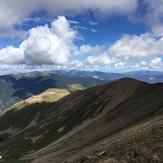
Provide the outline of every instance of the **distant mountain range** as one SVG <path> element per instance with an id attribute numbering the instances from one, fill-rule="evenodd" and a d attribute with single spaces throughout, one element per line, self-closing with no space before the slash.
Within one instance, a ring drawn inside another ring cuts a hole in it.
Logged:
<path id="1" fill-rule="evenodd" d="M 149 162 L 160 163 L 163 158 L 163 103 L 163 83 L 151 84 L 128 78 L 124 78 L 107 84 L 85 89 L 80 85 L 70 86 L 60 90 L 62 96 L 56 97 L 58 90 L 54 89 L 46 91 L 40 95 L 25 101 L 15 105 L 0 114 L 0 154 L 6 162 L 16 162 L 49 163 L 53 162 L 60 163 L 79 163 L 84 162 L 88 163 L 123 162 L 138 162 L 142 163 Z M 54 101 L 49 100 L 52 95 L 54 100 Z"/>
<path id="2" fill-rule="evenodd" d="M 92 77 L 97 78 L 103 80 L 107 80 L 112 81 L 127 77 L 129 78 L 133 78 L 138 80 L 146 82 L 151 83 L 163 82 L 163 72 L 155 71 L 137 71 L 122 73 L 111 73 L 105 72 L 93 71 L 89 71 L 71 70 L 66 71 L 64 70 L 52 70 L 51 72 L 58 74 L 61 74 L 71 76 L 89 77 Z"/>
<path id="3" fill-rule="evenodd" d="M 46 71 L 42 72 L 36 71 L 29 73 L 25 73 L 14 75 L 8 75 L 0 76 L 0 111 L 4 110 L 12 105 L 33 95 L 36 95 L 41 93 L 47 89 L 50 88 L 59 88 L 63 87 L 67 85 L 76 84 L 80 84 L 86 87 L 90 87 L 104 84 L 123 78 L 127 77 L 136 79 L 142 81 L 146 82 L 151 83 L 163 82 L 163 72 L 151 71 L 138 71 L 125 73 L 119 74 L 121 73 L 110 73 L 94 71 L 66 70 L 68 71 L 62 70 L 52 70 L 50 71 Z"/>
<path id="4" fill-rule="evenodd" d="M 91 77 L 87 77 L 69 76 L 62 74 L 57 74 L 46 71 L 44 72 L 37 72 L 21 74 L 0 76 L 0 111 L 4 110 L 14 104 L 29 97 L 33 95 L 36 95 L 41 93 L 49 88 L 61 88 L 67 86 L 65 85 L 77 84 L 81 84 L 86 87 L 90 87 L 99 85 L 107 83 L 109 81 L 102 81 L 102 80 Z"/>

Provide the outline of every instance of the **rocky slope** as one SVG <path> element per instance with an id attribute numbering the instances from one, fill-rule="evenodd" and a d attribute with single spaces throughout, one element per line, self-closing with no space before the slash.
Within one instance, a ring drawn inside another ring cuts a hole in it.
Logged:
<path id="1" fill-rule="evenodd" d="M 68 95 L 56 102 L 45 102 L 35 103 L 22 107 L 21 109 L 13 108 L 5 112 L 5 114 L 1 114 L 0 121 L 0 130 L 1 136 L 0 151 L 7 159 L 16 160 L 21 159 L 28 162 L 54 162 L 59 163 L 67 161 L 68 162 L 97 162 L 101 161 L 105 162 L 112 158 L 112 162 L 117 161 L 129 162 L 138 159 L 149 159 L 154 160 L 154 158 L 162 159 L 162 131 L 163 93 L 163 84 L 149 84 L 132 79 L 126 78 L 104 85 L 91 88 L 84 90 L 78 91 Z M 146 152 L 146 156 L 143 155 L 144 149 Z M 148 158 L 149 154 L 152 153 L 152 157 Z"/>

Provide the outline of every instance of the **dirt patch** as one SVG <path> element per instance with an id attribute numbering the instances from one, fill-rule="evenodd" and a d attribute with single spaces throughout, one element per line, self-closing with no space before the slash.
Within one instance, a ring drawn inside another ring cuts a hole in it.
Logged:
<path id="1" fill-rule="evenodd" d="M 66 126 L 62 127 L 57 130 L 59 133 L 63 131 Z"/>
<path id="2" fill-rule="evenodd" d="M 38 136 L 30 138 L 32 142 L 33 143 L 37 142 L 39 140 L 44 136 L 42 135 L 38 135 Z"/>
<path id="3" fill-rule="evenodd" d="M 39 128 L 41 129 L 47 124 L 49 123 L 44 123 L 40 125 Z"/>
<path id="4" fill-rule="evenodd" d="M 12 126 L 7 129 L 0 132 L 0 134 L 7 133 L 11 135 L 17 132 L 19 129 L 14 129 L 14 127 Z"/>

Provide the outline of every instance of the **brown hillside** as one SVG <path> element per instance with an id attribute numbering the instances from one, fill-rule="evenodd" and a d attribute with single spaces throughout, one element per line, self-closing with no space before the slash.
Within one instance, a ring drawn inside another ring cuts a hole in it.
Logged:
<path id="1" fill-rule="evenodd" d="M 37 119 L 33 116 L 27 119 L 31 118 L 30 121 L 35 121 L 35 130 L 24 130 L 22 135 L 17 134 L 15 137 L 24 142 L 23 136 L 27 135 L 28 143 L 23 147 L 27 149 L 22 154 L 22 159 L 28 160 L 32 159 L 34 163 L 39 162 L 55 162 L 59 163 L 66 160 L 70 160 L 75 154 L 80 156 L 80 152 L 89 146 L 95 144 L 105 138 L 109 139 L 112 135 L 117 133 L 150 118 L 152 118 L 159 114 L 163 111 L 163 84 L 153 84 L 153 85 L 138 81 L 133 79 L 125 78 L 109 84 L 92 88 L 86 90 L 73 93 L 52 104 L 46 104 L 46 109 L 39 109 L 41 105 L 36 105 L 38 110 L 34 115 L 37 115 Z M 7 126 L 6 130 L 10 127 L 14 127 L 13 124 Z M 12 138 L 8 143 L 13 142 Z M 25 108 L 20 110 L 25 112 Z M 2 126 L 0 131 L 4 130 Z M 30 125 L 27 122 L 26 126 Z"/>
<path id="2" fill-rule="evenodd" d="M 64 115 L 66 112 L 71 110 L 70 117 L 72 114 L 72 121 L 74 116 L 78 116 L 77 125 L 72 130 L 48 146 L 32 154 L 28 155 L 23 158 L 38 158 L 33 162 L 40 162 L 38 161 L 44 159 L 47 161 L 53 158 L 61 159 L 63 153 L 70 155 L 75 152 L 76 153 L 88 145 L 96 141 L 109 136 L 129 126 L 146 118 L 153 116 L 162 109 L 163 89 L 163 85 L 161 84 L 152 85 L 135 80 L 126 78 L 127 79 L 122 79 L 107 85 L 88 89 L 88 90 L 79 93 L 73 94 L 63 99 L 63 100 L 59 106 L 59 110 L 63 110 L 62 114 Z M 42 155 L 41 159 L 38 159 L 39 156 Z"/>

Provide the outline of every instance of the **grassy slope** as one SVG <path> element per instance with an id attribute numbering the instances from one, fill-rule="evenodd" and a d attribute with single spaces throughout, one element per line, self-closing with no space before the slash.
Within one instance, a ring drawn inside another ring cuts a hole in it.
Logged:
<path id="1" fill-rule="evenodd" d="M 0 131 L 5 130 L 13 126 L 14 126 L 16 132 L 19 128 L 20 133 L 13 137 L 0 143 L 0 151 L 6 152 L 5 157 L 7 153 L 10 158 L 25 156 L 29 152 L 34 150 L 36 151 L 46 146 L 48 147 L 43 150 L 35 154 L 31 158 L 37 157 L 37 154 L 42 156 L 40 159 L 45 161 L 44 155 L 52 159 L 56 158 L 66 153 L 68 157 L 78 153 L 83 147 L 87 146 L 113 134 L 122 129 L 144 118 L 151 117 L 153 113 L 162 112 L 162 103 L 159 103 L 162 98 L 162 89 L 160 89 L 162 85 L 149 85 L 130 80 L 124 80 L 113 83 L 89 89 L 84 91 L 80 91 L 72 94 L 54 103 L 43 102 L 41 103 L 34 103 L 26 106 L 18 111 L 11 109 L 5 116 L 0 118 L 1 121 L 0 126 Z M 52 142 L 58 142 L 55 145 L 51 145 Z M 63 139 L 65 134 L 67 138 Z M 86 128 L 82 128 L 85 124 Z M 67 159 L 63 157 L 59 159 Z M 152 106 L 154 108 L 149 110 Z M 119 119 L 123 121 L 118 122 Z M 123 108 L 126 106 L 126 110 Z M 62 141 L 59 141 L 61 137 Z M 47 163 L 50 160 L 46 160 Z M 29 158 L 29 156 L 25 158 Z M 155 98 L 157 99 L 150 99 Z"/>
<path id="2" fill-rule="evenodd" d="M 36 143 L 33 143 L 33 138 L 37 137 L 37 135 L 44 134 L 48 135 L 47 130 L 49 130 L 51 124 L 48 124 L 48 126 L 42 128 L 41 126 L 44 125 L 44 121 L 40 124 L 36 124 L 41 122 L 48 113 L 50 109 L 50 113 L 51 112 L 56 112 L 50 108 L 56 108 L 56 102 L 71 93 L 79 90 L 83 90 L 86 88 L 81 85 L 75 84 L 73 85 L 69 85 L 62 89 L 49 89 L 41 94 L 27 99 L 27 100 L 21 102 L 14 105 L 10 108 L 0 114 L 0 118 L 1 122 L 0 125 L 0 129 L 1 133 L 0 138 L 1 140 L 5 134 L 5 137 L 6 141 L 1 142 L 0 147 L 0 154 L 2 151 L 2 155 L 9 156 L 5 153 L 9 153 L 10 157 L 5 161 L 10 160 L 18 160 L 17 157 L 19 157 L 28 151 L 32 150 L 36 150 L 52 142 L 60 136 L 59 131 L 58 134 L 54 137 L 53 138 L 53 134 L 46 137 L 46 140 L 42 139 L 41 143 L 36 141 Z M 57 122 L 55 119 L 51 122 L 54 123 L 54 128 L 52 128 L 52 130 L 56 129 L 57 131 L 60 127 L 60 124 L 58 127 Z M 16 134 L 10 141 L 10 135 L 13 136 L 11 135 Z"/>
<path id="3" fill-rule="evenodd" d="M 106 81 L 104 81 L 92 78 L 72 77 L 67 76 L 48 73 L 29 74 L 27 73 L 28 74 L 8 75 L 4 76 L 0 76 L 0 88 L 1 86 L 0 95 L 0 110 L 4 110 L 12 105 L 29 97 L 33 95 L 36 95 L 41 93 L 49 88 L 61 88 L 67 85 L 77 84 L 81 84 L 87 87 L 95 86 L 98 85 L 106 83 Z"/>
<path id="4" fill-rule="evenodd" d="M 71 93 L 81 90 L 85 90 L 86 88 L 79 84 L 74 84 L 72 85 L 68 85 L 63 88 L 58 89 L 56 88 L 51 88 L 38 95 L 33 96 L 28 98 L 27 99 L 15 104 L 2 113 L 0 115 L 1 115 L 7 112 L 8 111 L 13 109 L 18 110 L 27 106 L 28 105 L 30 105 L 36 103 L 41 103 L 45 102 L 46 103 L 51 102 L 49 103 L 54 102 L 55 102 L 68 95 Z"/>

